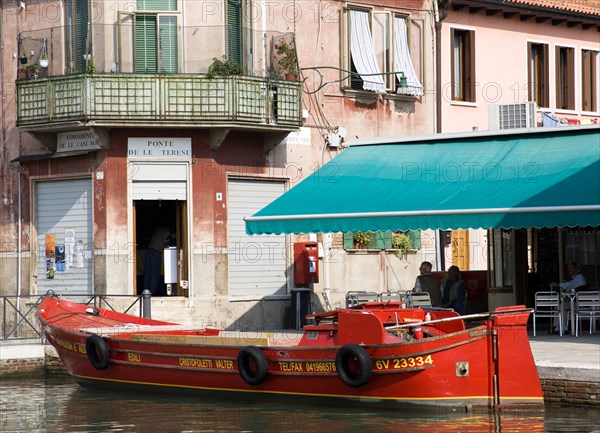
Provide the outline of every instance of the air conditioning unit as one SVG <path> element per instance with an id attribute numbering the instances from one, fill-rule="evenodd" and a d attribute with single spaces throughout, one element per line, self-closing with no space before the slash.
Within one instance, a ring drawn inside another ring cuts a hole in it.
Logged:
<path id="1" fill-rule="evenodd" d="M 488 112 L 488 124 L 490 130 L 497 130 L 521 128 L 532 128 L 536 127 L 536 112 L 537 108 L 535 102 L 525 102 L 527 103 L 505 104 L 499 104 L 489 105 Z"/>

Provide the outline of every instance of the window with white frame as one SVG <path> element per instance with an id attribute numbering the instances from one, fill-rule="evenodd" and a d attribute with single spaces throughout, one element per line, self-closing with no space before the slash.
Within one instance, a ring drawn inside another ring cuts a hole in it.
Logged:
<path id="1" fill-rule="evenodd" d="M 179 60 L 177 0 L 138 0 L 136 5 L 137 11 L 134 18 L 134 44 L 135 72 L 144 73 L 177 73 Z"/>
<path id="2" fill-rule="evenodd" d="M 528 71 L 529 93 L 529 101 L 536 102 L 538 107 L 549 107 L 549 99 L 548 95 L 549 89 L 548 45 L 541 43 L 528 43 Z"/>
<path id="3" fill-rule="evenodd" d="M 451 67 L 452 101 L 476 102 L 475 89 L 476 80 L 475 75 L 475 32 L 470 30 L 456 29 L 451 29 Z"/>
<path id="4" fill-rule="evenodd" d="M 351 76 L 346 79 L 343 84 L 345 88 L 371 91 L 382 93 L 398 89 L 398 93 L 402 93 L 417 96 L 423 95 L 423 88 L 420 78 L 420 74 L 414 68 L 409 47 L 409 34 L 407 26 L 408 18 L 390 12 L 352 9 L 344 9 L 342 48 L 342 69 L 352 72 Z M 344 77 L 348 74 L 343 72 Z"/>

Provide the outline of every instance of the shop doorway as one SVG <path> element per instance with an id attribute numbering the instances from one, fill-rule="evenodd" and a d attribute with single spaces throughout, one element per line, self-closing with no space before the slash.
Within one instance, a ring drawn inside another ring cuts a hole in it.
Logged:
<path id="1" fill-rule="evenodd" d="M 147 248 L 155 231 L 163 227 L 168 227 L 170 234 L 165 242 L 166 256 L 164 250 L 158 275 L 158 286 L 155 296 L 188 296 L 188 249 L 187 240 L 188 236 L 187 219 L 187 202 L 178 200 L 133 200 L 134 242 L 135 249 L 134 256 L 135 260 L 134 267 L 134 293 L 141 294 L 145 287 L 145 278 L 146 272 L 150 272 L 146 259 Z"/>

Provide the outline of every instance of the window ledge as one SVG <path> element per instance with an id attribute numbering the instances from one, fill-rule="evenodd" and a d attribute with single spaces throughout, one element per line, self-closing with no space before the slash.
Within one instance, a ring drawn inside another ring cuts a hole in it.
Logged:
<path id="1" fill-rule="evenodd" d="M 589 116 L 596 117 L 600 116 L 600 111 L 582 111 L 581 114 L 583 116 Z"/>
<path id="2" fill-rule="evenodd" d="M 390 93 L 385 95 L 385 99 L 396 101 L 418 101 L 423 97 L 419 95 L 402 94 L 401 92 L 400 94 L 396 93 Z"/>
<path id="3" fill-rule="evenodd" d="M 379 94 L 373 91 L 362 90 L 348 89 L 343 89 L 344 94 L 348 97 L 362 102 L 371 103 L 378 99 Z"/>
<path id="4" fill-rule="evenodd" d="M 346 249 L 345 251 L 348 253 L 356 253 L 369 254 L 378 253 L 382 251 L 389 253 L 397 253 L 401 250 L 395 249 L 390 249 L 388 248 L 384 249 L 366 248 L 364 249 Z M 419 251 L 416 249 L 412 249 L 407 252 L 407 254 L 415 254 Z"/>
<path id="5" fill-rule="evenodd" d="M 470 107 L 474 108 L 478 107 L 478 103 L 477 102 L 473 102 L 459 101 L 452 100 L 450 103 L 451 105 L 456 106 Z"/>
<path id="6" fill-rule="evenodd" d="M 563 109 L 555 109 L 555 113 L 558 114 L 579 115 L 580 114 L 577 110 Z"/>

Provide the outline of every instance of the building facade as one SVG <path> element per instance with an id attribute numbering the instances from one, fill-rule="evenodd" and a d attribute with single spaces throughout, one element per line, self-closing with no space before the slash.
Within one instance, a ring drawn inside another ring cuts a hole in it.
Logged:
<path id="1" fill-rule="evenodd" d="M 563 125 L 585 125 L 599 122 L 600 68 L 600 1 L 552 1 L 525 0 L 487 1 L 454 0 L 439 2 L 441 20 L 437 42 L 439 63 L 438 80 L 439 103 L 438 132 L 458 132 L 515 128 L 530 128 Z M 453 262 L 488 269 L 488 298 L 490 307 L 523 303 L 533 307 L 533 293 L 547 288 L 550 281 L 561 281 L 568 277 L 563 264 L 569 259 L 582 264 L 582 271 L 593 287 L 600 285 L 600 231 L 598 227 L 558 228 L 455 231 L 451 235 L 451 247 L 446 249 L 446 258 L 451 256 Z M 526 181 L 536 168 L 533 164 L 507 168 L 514 171 L 515 181 Z M 470 256 L 483 252 L 488 260 L 479 263 Z M 498 167 L 490 167 L 490 173 Z"/>
<path id="2" fill-rule="evenodd" d="M 3 200 L 0 206 L 2 295 L 37 295 L 49 290 L 68 295 L 137 295 L 144 289 L 149 245 L 157 228 L 168 227 L 170 234 L 164 248 L 154 317 L 167 317 L 175 306 L 186 312 L 180 320 L 236 327 L 282 326 L 295 284 L 293 243 L 317 239 L 321 244 L 319 282 L 312 285 L 314 308 L 343 304 L 346 291 L 411 289 L 421 259 L 435 260 L 434 239 L 413 234 L 413 252 L 399 256 L 393 251 L 390 234 L 382 234 L 363 249 L 355 249 L 351 235 L 318 236 L 246 236 L 243 217 L 251 215 L 343 150 L 345 138 L 433 133 L 435 128 L 434 55 L 434 6 L 429 1 L 312 2 L 140 0 L 136 2 L 2 1 L 2 173 Z"/>

